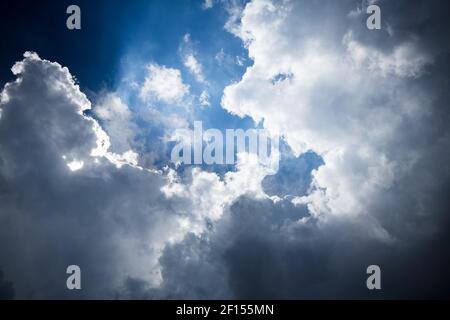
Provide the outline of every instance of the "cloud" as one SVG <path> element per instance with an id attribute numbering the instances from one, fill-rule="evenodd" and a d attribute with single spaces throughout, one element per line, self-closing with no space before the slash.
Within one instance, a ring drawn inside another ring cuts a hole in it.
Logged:
<path id="1" fill-rule="evenodd" d="M 375 237 L 368 237 L 364 220 L 335 219 L 324 224 L 310 217 L 305 207 L 296 208 L 288 201 L 273 202 L 267 199 L 256 200 L 245 196 L 237 200 L 224 214 L 221 220 L 214 224 L 210 231 L 201 237 L 190 235 L 183 242 L 167 246 L 161 259 L 163 283 L 158 289 L 146 291 L 133 291 L 134 296 L 142 298 L 180 298 L 188 296 L 193 298 L 234 299 L 340 299 L 419 298 L 448 296 L 446 269 L 449 265 L 448 256 L 442 257 L 443 243 L 449 237 L 438 237 L 431 242 L 421 243 L 412 238 L 410 244 L 401 248 L 378 241 Z M 377 292 L 366 290 L 366 267 L 372 264 L 380 265 L 382 272 L 382 291 Z M 431 277 L 422 275 L 439 274 Z"/>
<path id="2" fill-rule="evenodd" d="M 229 16 L 224 26 L 224 28 L 228 31 L 232 33 L 234 33 L 238 32 L 239 24 L 242 12 L 247 3 L 246 1 L 242 0 L 228 0 L 226 1 L 222 1 L 223 6 L 224 8 L 227 12 Z"/>
<path id="3" fill-rule="evenodd" d="M 202 4 L 202 9 L 205 10 L 211 9 L 214 5 L 215 0 L 204 0 L 204 2 Z"/>
<path id="4" fill-rule="evenodd" d="M 160 190 L 169 182 L 165 172 L 147 169 L 137 166 L 135 155 L 131 150 L 120 154 L 109 151 L 111 143 L 108 136 L 95 119 L 85 115 L 91 104 L 75 83 L 68 69 L 56 63 L 41 59 L 37 54 L 27 52 L 23 60 L 15 64 L 12 69 L 17 78 L 5 85 L 2 95 L 9 97 L 1 103 L 2 115 L 0 122 L 0 256 L 5 273 L 14 285 L 17 298 L 113 298 L 129 276 L 141 279 L 151 287 L 158 286 L 161 280 L 158 260 L 164 245 L 181 240 L 187 232 L 185 223 L 191 213 L 186 211 L 181 215 L 173 210 L 173 205 Z M 127 118 L 129 114 L 125 105 L 113 96 L 107 96 L 99 105 L 97 111 L 110 128 L 115 129 L 115 117 Z M 72 264 L 80 265 L 83 275 L 83 291 L 72 292 L 65 289 L 66 267 Z"/>
<path id="5" fill-rule="evenodd" d="M 141 99 L 146 100 L 153 98 L 169 104 L 177 104 L 181 103 L 184 96 L 189 93 L 189 86 L 183 83 L 180 71 L 176 69 L 158 65 L 152 62 L 148 67 L 148 74 L 143 85 L 140 90 L 140 95 Z"/>
<path id="6" fill-rule="evenodd" d="M 304 195 L 308 193 L 312 181 L 311 172 L 323 165 L 322 159 L 314 153 L 310 152 L 305 153 L 298 157 L 295 157 L 288 151 L 282 153 L 282 157 L 279 169 L 277 173 L 273 175 L 269 175 L 264 178 L 262 182 L 262 186 L 265 193 L 271 196 L 286 197 Z"/>
<path id="7" fill-rule="evenodd" d="M 42 59 L 35 53 L 26 52 L 23 60 L 16 63 L 12 69 L 17 79 L 6 84 L 2 94 L 9 97 L 1 104 L 2 116 L 0 124 L 0 260 L 8 277 L 13 284 L 18 298 L 111 298 L 126 295 L 123 290 L 137 281 L 149 290 L 155 290 L 162 284 L 160 258 L 166 245 L 177 245 L 188 233 L 203 234 L 212 222 L 220 220 L 225 208 L 243 194 L 258 198 L 266 198 L 260 183 L 267 174 L 267 169 L 260 166 L 256 158 L 245 154 L 240 155 L 236 171 L 227 173 L 223 178 L 212 172 L 205 172 L 200 169 L 186 170 L 186 176 L 180 176 L 172 169 L 152 170 L 138 166 L 135 152 L 130 150 L 121 154 L 110 152 L 112 140 L 97 121 L 86 114 L 92 105 L 76 84 L 68 69 L 57 63 Z M 113 134 L 118 127 L 128 123 L 130 116 L 128 107 L 117 96 L 109 94 L 101 99 L 94 112 Z M 82 292 L 65 290 L 66 267 L 73 264 L 80 265 L 82 272 Z"/>
<path id="8" fill-rule="evenodd" d="M 0 291 L 21 298 L 412 298 L 448 297 L 448 230 L 450 141 L 447 88 L 449 47 L 444 38 L 449 23 L 440 18 L 444 5 L 418 1 L 419 12 L 407 1 L 380 2 L 388 29 L 373 33 L 365 29 L 365 16 L 359 1 L 279 1 L 260 0 L 243 5 L 234 0 L 225 5 L 231 16 L 226 28 L 241 39 L 252 61 L 240 80 L 226 87 L 221 104 L 229 113 L 251 118 L 258 124 L 284 136 L 278 173 L 259 165 L 253 156 L 240 153 L 234 170 L 218 173 L 190 167 L 148 169 L 139 160 L 136 137 L 145 132 L 154 142 L 158 137 L 146 128 L 189 126 L 189 112 L 179 108 L 191 90 L 183 81 L 179 70 L 152 63 L 139 95 L 148 106 L 137 114 L 118 93 L 104 93 L 94 107 L 76 84 L 68 69 L 28 52 L 12 69 L 16 79 L 6 84 L 0 98 L 0 260 L 6 280 L 0 279 Z M 65 290 L 66 266 L 78 263 L 83 273 L 81 293 Z M 383 290 L 379 292 L 368 291 L 365 286 L 367 265 L 381 265 Z M 136 117 L 146 125 L 136 128 Z"/>
<path id="9" fill-rule="evenodd" d="M 448 46 L 438 46 L 444 39 L 436 34 L 433 42 L 429 41 L 428 31 L 448 28 L 439 17 L 443 5 L 425 6 L 416 23 L 410 11 L 394 16 L 386 9 L 389 31 L 372 34 L 361 30 L 365 24 L 364 15 L 349 15 L 360 2 L 301 1 L 291 2 L 253 1 L 233 17 L 241 17 L 241 22 L 228 29 L 242 39 L 254 64 L 247 69 L 241 80 L 225 88 L 222 104 L 225 109 L 239 116 L 249 116 L 271 130 L 283 134 L 294 154 L 283 157 L 278 174 L 266 176 L 261 180 L 264 198 L 243 194 L 226 205 L 219 219 L 215 218 L 207 232 L 190 234 L 183 241 L 166 247 L 161 258 L 163 281 L 158 289 L 144 290 L 138 286 L 129 286 L 129 293 L 139 297 L 192 298 L 414 298 L 449 297 L 447 273 L 450 258 L 444 249 L 449 237 L 448 203 L 449 178 L 448 171 L 450 138 L 446 108 L 448 94 L 444 85 L 448 70 Z M 382 292 L 369 292 L 365 286 L 366 267 L 372 264 L 381 265 L 384 286 Z M 222 185 L 211 174 L 201 173 L 202 179 L 225 193 Z M 424 21 L 435 21 L 426 30 L 418 26 Z M 399 1 L 395 8 L 410 8 L 410 3 Z M 379 2 L 382 7 L 392 6 L 392 2 Z M 212 202 L 204 206 L 213 208 L 217 206 Z M 180 193 L 187 192 L 185 188 L 177 188 Z"/>
<path id="10" fill-rule="evenodd" d="M 355 4 L 349 1 L 343 4 L 323 2 L 291 2 L 253 1 L 242 10 L 240 27 L 232 30 L 245 44 L 254 63 L 248 68 L 240 81 L 227 87 L 222 98 L 222 106 L 233 114 L 252 117 L 256 122 L 263 120 L 266 127 L 277 133 L 281 133 L 297 155 L 311 149 L 322 157 L 325 164 L 314 172 L 311 194 L 303 198 L 312 213 L 325 219 L 331 215 L 373 215 L 372 206 L 377 205 L 385 195 L 406 177 L 415 174 L 414 169 L 426 152 L 431 145 L 449 144 L 447 129 L 441 128 L 439 142 L 435 138 L 435 130 L 431 129 L 436 118 L 432 116 L 441 106 L 434 102 L 440 93 L 423 85 L 421 78 L 427 75 L 438 52 L 428 50 L 419 34 L 395 41 L 389 40 L 390 47 L 377 47 L 377 43 L 385 43 L 384 39 L 377 38 L 375 44 L 364 41 L 360 33 L 361 25 L 355 26 L 355 21 L 348 17 L 348 13 Z M 392 38 L 387 32 L 384 38 Z M 328 21 L 318 25 L 317 21 Z M 274 77 L 282 80 L 273 82 Z M 313 16 L 307 12 L 317 12 Z"/>
<path id="11" fill-rule="evenodd" d="M 193 54 L 187 54 L 184 58 L 184 64 L 188 69 L 195 77 L 197 81 L 201 83 L 205 81 L 203 73 L 203 69 L 201 65 L 197 60 Z"/>
<path id="12" fill-rule="evenodd" d="M 182 56 L 184 66 L 186 67 L 191 74 L 195 77 L 196 81 L 203 84 L 207 83 L 205 79 L 203 68 L 202 64 L 198 61 L 197 54 L 195 50 L 191 41 L 191 35 L 188 33 L 183 36 L 183 41 L 180 47 L 180 52 Z"/>
<path id="13" fill-rule="evenodd" d="M 94 115 L 100 120 L 111 141 L 111 149 L 116 150 L 121 153 L 126 152 L 133 148 L 136 144 L 134 139 L 140 130 L 133 120 L 133 115 L 129 108 L 117 94 L 113 93 L 107 93 L 100 98 L 100 99 L 94 107 L 93 110 Z"/>
<path id="14" fill-rule="evenodd" d="M 203 171 L 197 167 L 192 170 L 192 177 L 188 183 L 174 179 L 167 185 L 162 190 L 166 197 L 176 199 L 179 204 L 177 211 L 181 212 L 186 210 L 193 213 L 201 221 L 207 220 L 213 222 L 220 219 L 225 208 L 230 205 L 238 198 L 243 195 L 247 194 L 257 198 L 263 198 L 267 197 L 262 188 L 261 183 L 262 179 L 270 172 L 268 168 L 261 166 L 256 155 L 252 154 L 243 153 L 238 155 L 237 168 L 235 172 L 228 172 L 221 178 L 216 173 Z"/>

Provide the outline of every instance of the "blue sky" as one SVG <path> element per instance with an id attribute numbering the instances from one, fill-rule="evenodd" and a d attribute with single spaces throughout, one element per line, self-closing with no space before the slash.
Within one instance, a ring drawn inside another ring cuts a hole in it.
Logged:
<path id="1" fill-rule="evenodd" d="M 15 30 L 15 34 L 7 33 L 5 43 L 10 44 L 2 48 L 1 61 L 3 69 L 9 68 L 22 55 L 18 52 L 33 50 L 51 60 L 62 61 L 79 81 L 81 88 L 89 93 L 97 93 L 103 90 L 112 91 L 120 90 L 122 79 L 128 75 L 142 80 L 147 63 L 153 62 L 170 67 L 180 69 L 184 80 L 197 92 L 201 89 L 184 67 L 179 49 L 185 35 L 190 34 L 194 46 L 208 79 L 211 99 L 216 108 L 219 104 L 223 88 L 231 82 L 239 80 L 248 65 L 251 64 L 241 40 L 225 30 L 224 26 L 228 18 L 228 13 L 220 5 L 204 11 L 200 1 L 134 1 L 126 2 L 114 1 L 78 1 L 82 13 L 82 30 L 72 31 L 59 27 L 65 25 L 66 18 L 65 9 L 71 1 L 62 1 L 55 3 L 28 3 L 22 7 L 28 10 L 15 10 L 22 8 L 7 7 L 2 10 L 7 20 L 2 19 L 3 29 Z M 234 121 L 215 108 L 208 118 L 216 128 L 226 121 Z M 242 67 L 230 61 L 219 66 L 216 56 L 222 51 L 231 60 L 241 56 L 243 63 Z M 4 82 L 11 77 L 6 73 L 2 73 L 1 81 Z M 128 95 L 124 89 L 123 95 Z"/>

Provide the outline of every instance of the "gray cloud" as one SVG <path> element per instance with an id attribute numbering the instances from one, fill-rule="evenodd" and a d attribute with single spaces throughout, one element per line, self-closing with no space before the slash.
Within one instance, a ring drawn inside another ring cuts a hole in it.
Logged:
<path id="1" fill-rule="evenodd" d="M 162 287 L 156 291 L 140 292 L 140 297 L 177 298 L 189 297 L 193 298 L 252 299 L 323 299 L 434 298 L 449 297 L 447 272 L 450 262 L 445 246 L 449 239 L 446 233 L 426 238 L 415 235 L 407 239 L 400 245 L 390 245 L 368 236 L 366 232 L 365 220 L 351 221 L 339 219 L 322 226 L 317 220 L 310 219 L 305 223 L 295 223 L 299 217 L 291 207 L 283 213 L 283 204 L 275 205 L 268 201 L 260 201 L 243 197 L 236 202 L 209 234 L 201 238 L 191 235 L 182 243 L 166 248 L 161 260 L 164 280 Z M 365 285 L 367 265 L 378 264 L 382 270 L 382 292 L 368 291 Z M 303 216 L 307 217 L 307 210 L 303 207 Z"/>
<path id="2" fill-rule="evenodd" d="M 17 298 L 49 298 L 114 297 L 116 288 L 120 287 L 127 276 L 139 277 L 154 285 L 159 282 L 158 256 L 168 237 L 176 237 L 179 229 L 176 213 L 159 190 L 166 182 L 162 174 L 125 165 L 120 168 L 103 156 L 92 157 L 90 152 L 103 142 L 101 130 L 92 119 L 82 116 L 82 111 L 90 107 L 90 103 L 74 83 L 68 70 L 55 63 L 40 59 L 36 54 L 27 53 L 24 60 L 16 64 L 13 70 L 17 77 L 17 81 L 7 84 L 3 92 L 2 115 L 0 123 L 0 261 L 16 289 Z M 65 287 L 67 265 L 79 264 L 83 275 L 83 291 L 70 293 Z M 67 165 L 72 161 L 82 161 L 84 165 L 79 171 L 71 171 Z"/>
<path id="3" fill-rule="evenodd" d="M 135 127 L 128 109 L 105 97 L 94 112 L 102 121 L 111 136 L 112 147 L 107 149 L 109 138 L 95 120 L 85 115 L 91 103 L 76 85 L 67 69 L 29 53 L 12 68 L 17 79 L 7 84 L 2 92 L 0 108 L 0 272 L 0 298 L 383 298 L 449 298 L 448 272 L 450 257 L 446 245 L 450 240 L 448 210 L 450 143 L 448 103 L 449 46 L 445 38 L 450 25 L 444 17 L 448 4 L 443 1 L 379 1 L 383 16 L 383 30 L 375 33 L 364 29 L 366 15 L 357 12 L 367 3 L 359 1 L 299 1 L 282 8 L 284 15 L 278 16 L 279 1 L 269 10 L 247 5 L 247 19 L 243 23 L 248 31 L 257 33 L 259 27 L 270 26 L 257 37 L 272 48 L 269 52 L 248 45 L 250 56 L 256 60 L 241 82 L 230 86 L 239 89 L 225 107 L 241 115 L 264 116 L 264 125 L 279 124 L 288 129 L 286 140 L 294 150 L 312 151 L 294 156 L 288 147 L 284 152 L 278 173 L 269 176 L 260 168 L 249 165 L 222 177 L 196 169 L 185 173 L 187 178 L 141 168 L 133 164 L 117 165 L 118 153 L 139 145 L 134 141 Z M 326 44 L 327 50 L 318 49 L 309 58 L 320 57 L 319 69 L 288 73 L 307 50 L 304 40 L 316 38 Z M 330 66 L 325 58 L 348 57 L 349 48 L 364 52 L 364 60 L 351 71 L 368 73 L 364 82 L 348 70 L 342 73 L 344 63 Z M 365 286 L 366 266 L 377 263 L 382 269 L 382 292 L 371 292 Z M 66 290 L 66 266 L 77 263 L 82 269 L 82 292 L 73 292 Z M 328 68 L 332 71 L 321 78 L 314 90 L 307 89 L 304 96 L 294 87 L 301 76 L 315 75 Z M 306 95 L 314 107 L 303 115 L 299 110 Z M 278 74 L 293 74 L 274 83 L 271 79 Z M 303 134 L 309 134 L 307 148 L 303 148 Z M 71 171 L 70 163 L 82 164 L 79 170 Z M 392 53 L 400 47 L 401 62 Z M 344 85 L 345 80 L 358 82 L 358 86 Z M 258 68 L 270 76 L 259 78 Z M 234 24 L 228 28 L 239 33 L 239 26 Z M 252 108 L 243 108 L 250 100 Z"/>

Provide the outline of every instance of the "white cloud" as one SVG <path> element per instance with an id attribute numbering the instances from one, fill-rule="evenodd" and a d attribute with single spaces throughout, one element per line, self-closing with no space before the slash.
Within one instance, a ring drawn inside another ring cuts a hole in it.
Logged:
<path id="1" fill-rule="evenodd" d="M 371 207 L 382 199 L 384 193 L 409 172 L 417 158 L 416 145 L 397 145 L 405 137 L 404 123 L 423 121 L 431 108 L 429 93 L 418 87 L 414 90 L 414 99 L 406 82 L 422 75 L 426 66 L 432 61 L 430 57 L 409 42 L 402 42 L 393 47 L 390 54 L 383 53 L 374 47 L 370 49 L 352 38 L 348 30 L 342 29 L 340 42 L 332 39 L 328 35 L 336 35 L 336 30 L 330 25 L 315 30 L 311 29 L 311 19 L 331 20 L 342 26 L 342 21 L 336 22 L 340 15 L 332 10 L 319 11 L 318 16 L 309 17 L 304 3 L 294 2 L 282 3 L 262 0 L 248 3 L 241 15 L 241 24 L 230 30 L 243 40 L 254 63 L 247 69 L 240 82 L 228 86 L 223 93 L 222 104 L 225 109 L 240 116 L 250 116 L 256 121 L 264 120 L 264 125 L 273 132 L 283 134 L 297 155 L 311 149 L 323 157 L 325 164 L 315 172 L 312 193 L 303 199 L 309 204 L 311 212 L 325 219 L 329 215 L 362 215 L 371 213 Z M 273 82 L 274 78 L 284 79 Z"/>
<path id="2" fill-rule="evenodd" d="M 131 112 L 128 106 L 124 103 L 120 97 L 113 93 L 106 93 L 93 108 L 94 114 L 100 119 L 104 128 L 108 134 L 111 142 L 112 148 L 118 152 L 125 152 L 131 149 L 134 144 L 135 137 L 139 130 L 138 126 L 133 121 Z"/>
<path id="3" fill-rule="evenodd" d="M 420 43 L 405 39 L 387 50 L 375 49 L 361 39 L 334 25 L 334 19 L 347 19 L 347 14 L 326 8 L 317 11 L 320 17 L 311 17 L 307 5 L 332 6 L 338 2 L 286 2 L 254 1 L 242 12 L 235 8 L 230 29 L 242 38 L 254 63 L 239 82 L 226 88 L 222 103 L 227 110 L 242 116 L 250 116 L 276 133 L 282 133 L 297 154 L 312 149 L 323 157 L 325 164 L 313 172 L 314 179 L 308 194 L 290 199 L 268 198 L 260 183 L 270 172 L 251 155 L 240 154 L 236 170 L 221 175 L 196 168 L 180 178 L 174 170 L 153 171 L 138 166 L 138 154 L 131 150 L 135 132 L 132 115 L 126 103 L 115 94 L 105 95 L 93 109 L 101 124 L 82 113 L 92 106 L 66 68 L 29 53 L 12 68 L 17 78 L 6 85 L 0 100 L 0 261 L 8 261 L 4 271 L 14 283 L 19 297 L 59 298 L 71 295 L 57 279 L 67 265 L 76 262 L 83 266 L 83 282 L 89 284 L 78 294 L 91 298 L 113 298 L 125 280 L 138 279 L 145 283 L 145 290 L 158 288 L 162 282 L 174 284 L 165 294 L 185 298 L 224 290 L 229 285 L 236 297 L 253 293 L 255 281 L 270 295 L 281 291 L 290 298 L 299 286 L 291 286 L 293 278 L 304 284 L 300 297 L 311 294 L 304 289 L 329 287 L 326 279 L 332 271 L 340 279 L 349 280 L 341 276 L 373 257 L 378 259 L 385 248 L 397 255 L 389 246 L 397 242 L 398 228 L 413 236 L 402 240 L 415 240 L 416 235 L 435 232 L 439 219 L 430 222 L 426 217 L 434 213 L 436 194 L 446 194 L 439 183 L 448 181 L 449 133 L 442 131 L 447 119 L 430 123 L 429 116 L 440 117 L 431 109 L 438 99 L 416 82 L 426 71 L 432 57 L 422 51 Z M 154 65 L 141 89 L 142 100 L 180 103 L 190 90 L 182 81 L 180 70 Z M 169 127 L 187 126 L 188 117 L 150 108 L 145 109 L 149 118 Z M 199 249 L 188 240 L 182 248 L 187 254 L 171 256 L 189 233 L 197 234 Z M 268 262 L 258 270 L 258 277 L 248 277 L 247 269 L 261 261 Z M 348 283 L 344 280 L 331 288 L 337 292 L 348 291 Z M 250 260 L 240 258 L 248 249 L 254 252 Z M 315 219 L 306 218 L 305 204 Z M 220 290 L 211 290 L 214 277 Z M 374 246 L 372 239 L 381 241 L 383 246 Z M 391 255 L 381 261 L 395 262 Z M 292 203 L 302 210 L 299 216 Z M 215 224 L 208 233 L 209 222 Z M 330 41 L 331 33 L 338 41 Z"/>
<path id="4" fill-rule="evenodd" d="M 174 104 L 181 103 L 183 98 L 189 93 L 189 86 L 183 83 L 181 73 L 178 69 L 170 68 L 152 63 L 148 67 L 148 74 L 142 87 L 141 86 L 140 95 L 141 99 L 145 100 L 153 98 L 169 104 Z"/>
<path id="5" fill-rule="evenodd" d="M 192 219 L 191 223 L 203 224 L 205 218 L 213 222 L 221 218 L 224 210 L 242 195 L 248 195 L 257 198 L 268 198 L 262 189 L 261 182 L 264 177 L 271 172 L 268 168 L 261 166 L 256 155 L 246 153 L 238 154 L 237 169 L 235 172 L 227 172 L 222 180 L 216 173 L 203 171 L 197 168 L 192 169 L 192 181 L 189 185 L 181 184 L 172 173 L 173 178 L 170 183 L 162 188 L 163 193 L 169 198 L 185 199 L 185 201 L 177 201 L 179 207 L 177 209 L 178 212 L 194 212 L 196 219 Z M 204 230 L 197 226 L 195 230 Z M 188 207 L 185 203 L 190 203 Z M 201 232 L 194 232 L 198 234 Z"/>
<path id="6" fill-rule="evenodd" d="M 197 60 L 193 54 L 186 54 L 184 58 L 184 64 L 188 69 L 195 77 L 198 82 L 204 82 L 205 80 L 203 73 L 203 69 L 201 65 Z"/>
<path id="7" fill-rule="evenodd" d="M 90 102 L 75 83 L 68 69 L 56 63 L 41 59 L 34 53 L 29 53 L 13 68 L 18 80 L 6 85 L 2 94 L 8 95 L 9 99 L 1 103 L 2 115 L 0 122 L 0 181 L 15 181 L 6 184 L 7 194 L 1 188 L 0 220 L 9 222 L 1 225 L 0 260 L 10 262 L 4 269 L 14 284 L 18 297 L 29 297 L 30 288 L 46 288 L 37 293 L 36 298 L 64 297 L 70 293 L 61 286 L 56 278 L 70 264 L 77 263 L 86 270 L 84 281 L 94 284 L 82 292 L 83 297 L 112 298 L 128 278 L 143 280 L 149 288 L 157 288 L 162 280 L 160 257 L 167 245 L 180 243 L 188 233 L 202 234 L 207 228 L 206 221 L 218 221 L 227 207 L 241 195 L 250 195 L 257 198 L 266 198 L 260 183 L 268 171 L 249 155 L 239 155 L 237 171 L 227 173 L 223 179 L 216 174 L 193 169 L 191 183 L 182 183 L 173 170 L 162 171 L 150 170 L 138 166 L 137 154 L 130 150 L 120 154 L 109 151 L 113 146 L 109 136 L 96 120 L 84 115 L 83 111 L 90 107 Z M 129 120 L 129 109 L 116 95 L 110 94 L 103 98 L 95 113 L 105 122 Z M 48 257 L 56 257 L 58 261 L 49 266 Z"/>
<path id="8" fill-rule="evenodd" d="M 239 24 L 241 16 L 242 10 L 243 12 L 245 2 L 242 2 L 238 0 L 229 0 L 231 1 L 226 1 L 222 2 L 223 5 L 225 9 L 228 13 L 229 17 L 225 24 L 225 29 L 232 33 L 237 34 L 239 31 Z"/>
<path id="9" fill-rule="evenodd" d="M 74 160 L 73 162 L 67 163 L 67 165 L 71 171 L 77 171 L 83 168 L 85 162 L 81 161 Z"/>
<path id="10" fill-rule="evenodd" d="M 202 9 L 204 10 L 211 9 L 214 5 L 214 0 L 204 0 L 202 4 Z"/>
<path id="11" fill-rule="evenodd" d="M 240 66 L 243 66 L 245 61 L 245 58 L 244 57 L 236 56 L 236 64 Z"/>
<path id="12" fill-rule="evenodd" d="M 183 64 L 194 77 L 200 83 L 206 84 L 205 76 L 204 75 L 203 68 L 202 64 L 198 61 L 197 54 L 195 51 L 191 42 L 191 37 L 189 33 L 184 35 L 182 44 L 180 46 L 180 52 L 183 60 Z"/>

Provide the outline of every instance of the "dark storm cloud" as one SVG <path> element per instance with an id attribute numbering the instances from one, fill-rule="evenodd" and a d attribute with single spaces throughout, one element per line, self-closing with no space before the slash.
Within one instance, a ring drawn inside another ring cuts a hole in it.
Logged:
<path id="1" fill-rule="evenodd" d="M 447 271 L 450 263 L 445 247 L 449 240 L 448 234 L 443 233 L 425 240 L 421 237 L 411 237 L 402 245 L 387 244 L 367 236 L 364 219 L 350 222 L 337 219 L 324 226 L 314 219 L 302 224 L 293 223 L 297 218 L 291 208 L 290 216 L 280 214 L 278 207 L 266 201 L 259 201 L 243 197 L 238 200 L 215 227 L 215 231 L 202 238 L 190 235 L 183 243 L 167 248 L 161 259 L 164 282 L 158 291 L 140 292 L 137 297 L 178 298 L 189 297 L 193 298 L 252 299 L 319 299 L 440 298 L 449 296 Z M 366 290 L 366 267 L 373 264 L 380 265 L 382 272 L 382 290 L 378 292 Z M 307 217 L 307 210 L 303 208 L 303 214 Z"/>
<path id="2" fill-rule="evenodd" d="M 427 92 L 427 100 L 421 108 L 427 113 L 426 117 L 415 121 L 411 119 L 403 121 L 401 130 L 406 134 L 397 136 L 392 154 L 399 154 L 404 150 L 413 150 L 421 159 L 414 164 L 410 174 L 403 176 L 369 211 L 378 218 L 388 231 L 406 238 L 431 233 L 439 226 L 440 231 L 438 237 L 445 236 L 448 231 L 448 217 L 449 203 L 445 194 L 449 192 L 450 174 L 448 166 L 450 159 L 449 145 L 450 141 L 448 102 L 449 96 L 448 90 L 450 70 L 450 47 L 447 38 L 450 33 L 450 23 L 446 17 L 450 9 L 450 4 L 446 1 L 380 1 L 375 2 L 382 10 L 383 29 L 374 34 L 365 28 L 358 28 L 354 26 L 363 23 L 367 16 L 363 14 L 353 18 L 352 30 L 355 39 L 378 50 L 389 52 L 399 43 L 411 41 L 417 45 L 417 49 L 433 59 L 423 75 L 415 79 L 404 80 L 404 86 L 412 98 L 419 91 Z M 360 7 L 364 11 L 366 1 Z M 442 257 L 444 262 L 448 257 Z"/>

